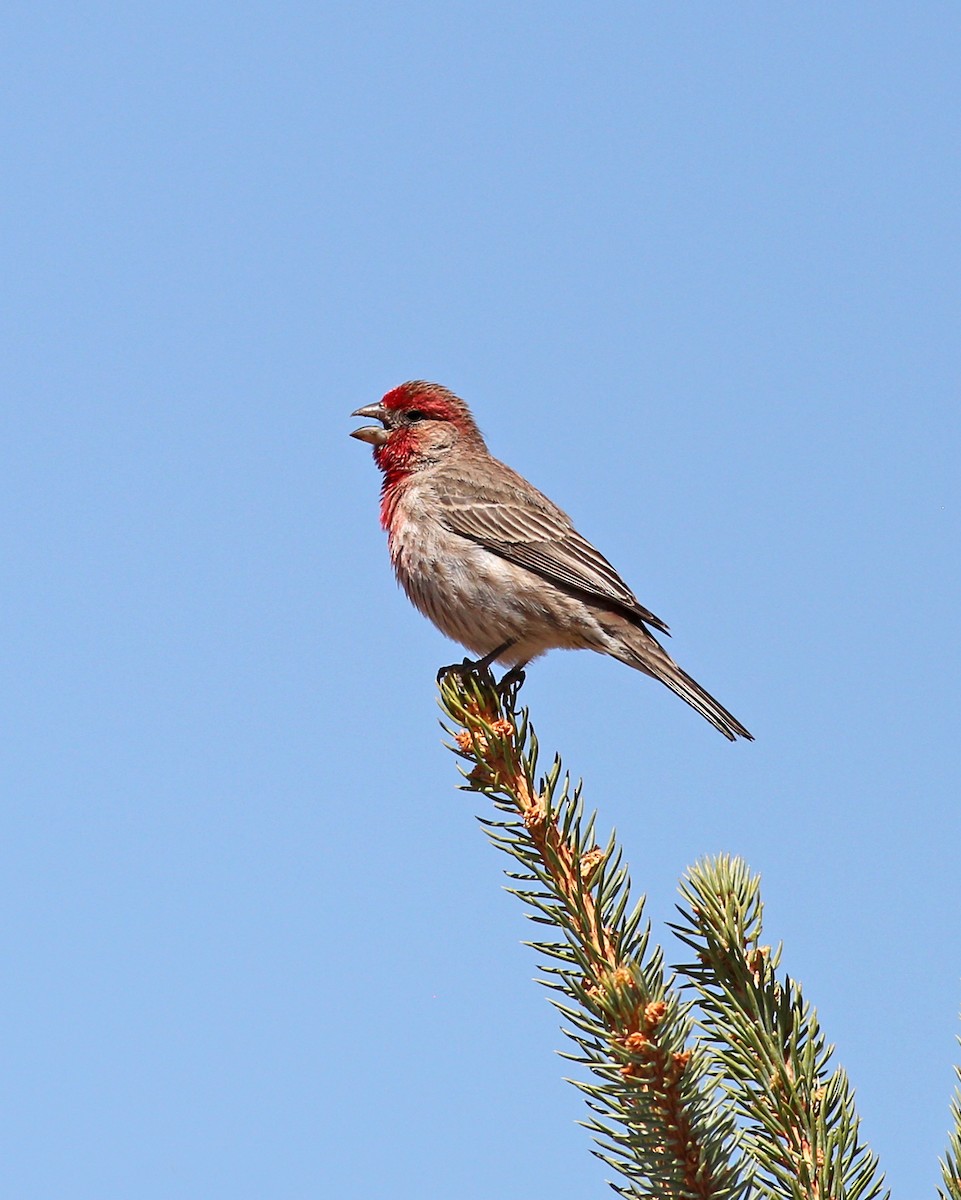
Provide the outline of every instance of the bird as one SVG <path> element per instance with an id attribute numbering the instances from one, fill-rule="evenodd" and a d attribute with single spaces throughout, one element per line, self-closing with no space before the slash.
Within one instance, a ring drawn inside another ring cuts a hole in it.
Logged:
<path id="1" fill-rule="evenodd" d="M 372 446 L 375 463 L 383 475 L 379 512 L 396 578 L 415 607 L 443 633 L 479 657 L 465 666 L 488 671 L 494 662 L 510 667 L 513 678 L 532 660 L 551 649 L 588 649 L 610 656 L 666 685 L 731 741 L 754 738 L 740 722 L 671 658 L 652 631 L 669 634 L 668 626 L 641 603 L 607 559 L 576 529 L 568 515 L 513 469 L 492 456 L 467 403 L 443 385 L 414 379 L 389 390 L 380 401 L 357 409 L 350 416 L 376 422 L 351 431 L 351 436 Z"/>

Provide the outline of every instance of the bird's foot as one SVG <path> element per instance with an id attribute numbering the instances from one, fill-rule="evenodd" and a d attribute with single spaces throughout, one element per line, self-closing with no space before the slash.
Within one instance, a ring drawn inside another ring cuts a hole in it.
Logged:
<path id="1" fill-rule="evenodd" d="M 441 687 L 450 680 L 462 691 L 465 687 L 472 692 L 479 687 L 478 695 L 487 694 L 485 704 L 491 707 L 491 718 L 498 717 L 498 712 L 510 714 L 516 710 L 518 692 L 526 679 L 523 664 L 516 665 L 506 672 L 499 681 L 495 680 L 488 661 L 464 659 L 461 663 L 452 664 L 441 668 L 437 674 L 437 684 Z"/>
<path id="2" fill-rule="evenodd" d="M 465 658 L 461 664 L 454 664 L 441 668 L 437 676 L 437 684 L 441 683 L 442 679 L 451 674 L 458 674 L 462 678 L 469 674 L 485 679 L 493 684 L 493 677 L 490 666 L 515 643 L 511 639 L 502 643 L 478 660 L 472 660 Z"/>
<path id="3" fill-rule="evenodd" d="M 526 678 L 526 673 L 522 665 L 518 665 L 513 667 L 504 674 L 497 685 L 497 690 L 502 699 L 513 708 L 516 697 Z"/>
<path id="4" fill-rule="evenodd" d="M 435 679 L 438 685 L 450 676 L 456 676 L 463 680 L 466 677 L 471 675 L 481 677 L 485 676 L 493 682 L 493 678 L 489 666 L 482 660 L 473 660 L 465 658 L 461 663 L 455 663 L 440 668 Z"/>

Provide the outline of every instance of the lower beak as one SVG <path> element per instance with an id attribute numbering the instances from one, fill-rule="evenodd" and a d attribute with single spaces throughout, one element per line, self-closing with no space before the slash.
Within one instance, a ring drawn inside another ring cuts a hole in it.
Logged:
<path id="1" fill-rule="evenodd" d="M 380 426 L 365 426 L 351 432 L 352 437 L 376 446 L 384 444 L 390 435 L 389 430 Z M 378 403 L 362 407 L 354 411 L 351 415 L 355 417 L 362 417 L 375 419 L 383 423 L 385 419 L 385 411 L 382 405 Z"/>

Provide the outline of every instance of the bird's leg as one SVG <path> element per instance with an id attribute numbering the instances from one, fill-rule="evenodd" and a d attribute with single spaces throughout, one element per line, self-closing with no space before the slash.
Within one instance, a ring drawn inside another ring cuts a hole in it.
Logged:
<path id="1" fill-rule="evenodd" d="M 504 653 L 514 644 L 514 640 L 510 639 L 498 646 L 488 654 L 477 660 L 464 659 L 462 663 L 441 668 L 437 675 L 437 682 L 440 683 L 443 677 L 452 672 L 457 672 L 461 674 L 489 672 L 491 664 Z"/>
<path id="2" fill-rule="evenodd" d="M 488 654 L 474 663 L 473 668 L 479 671 L 484 671 L 489 670 L 491 665 L 514 644 L 514 640 L 510 639 L 497 647 Z"/>

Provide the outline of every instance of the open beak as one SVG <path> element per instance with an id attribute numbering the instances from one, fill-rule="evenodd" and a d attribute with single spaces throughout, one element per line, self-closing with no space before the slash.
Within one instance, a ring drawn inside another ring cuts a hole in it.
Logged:
<path id="1" fill-rule="evenodd" d="M 381 426 L 369 425 L 352 431 L 350 436 L 371 444 L 375 446 L 383 444 L 389 437 L 390 431 L 382 426 L 385 422 L 385 411 L 382 404 L 376 403 L 355 410 L 351 415 L 355 417 L 369 418 L 382 422 Z"/>

